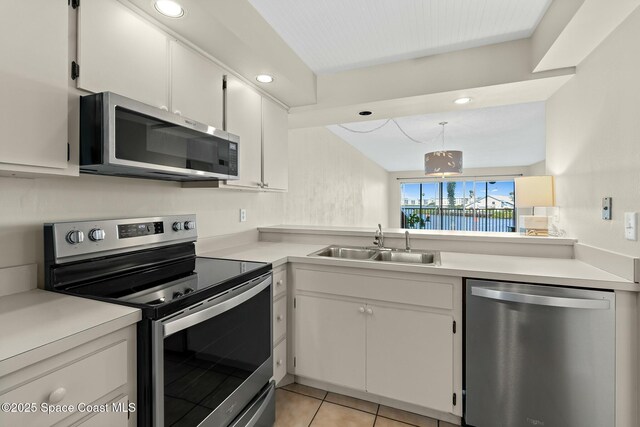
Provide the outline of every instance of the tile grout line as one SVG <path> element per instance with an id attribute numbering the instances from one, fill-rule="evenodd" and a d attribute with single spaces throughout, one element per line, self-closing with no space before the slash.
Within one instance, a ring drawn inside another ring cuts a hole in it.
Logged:
<path id="1" fill-rule="evenodd" d="M 320 409 L 324 403 L 325 401 L 326 395 L 329 393 L 325 393 L 325 397 L 321 400 L 321 402 L 313 416 L 308 426 L 308 427 L 312 427 L 311 426 Z"/>
<path id="2" fill-rule="evenodd" d="M 322 399 L 306 394 L 297 391 L 289 390 L 283 387 L 281 387 L 282 390 L 321 401 L 320 405 L 314 414 L 312 419 L 307 427 L 310 427 L 323 404 L 325 402 L 346 408 L 365 413 L 366 414 L 374 415 L 374 423 L 372 427 L 375 427 L 378 418 L 383 418 L 403 423 L 408 425 L 412 427 L 418 427 L 417 425 L 398 420 L 392 418 L 379 415 L 379 412 L 382 405 L 378 403 L 377 406 L 376 413 L 369 412 L 356 408 L 351 407 L 343 404 L 327 401 L 326 399 L 329 394 L 329 392 L 325 390 L 321 390 L 325 393 Z M 436 426 L 440 426 L 440 420 L 436 420 Z M 374 401 L 369 403 L 375 403 Z M 362 400 L 368 402 L 370 401 Z"/>

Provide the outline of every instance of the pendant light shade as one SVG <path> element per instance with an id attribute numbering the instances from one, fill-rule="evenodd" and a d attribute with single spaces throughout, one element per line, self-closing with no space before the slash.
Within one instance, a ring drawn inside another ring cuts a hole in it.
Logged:
<path id="1" fill-rule="evenodd" d="M 444 131 L 445 125 L 449 122 L 440 122 L 439 124 L 443 127 L 442 132 L 442 150 L 426 153 L 424 158 L 425 176 L 441 176 L 443 177 L 463 174 L 463 155 L 462 151 L 448 151 L 444 149 Z"/>
<path id="2" fill-rule="evenodd" d="M 437 151 L 426 153 L 424 158 L 425 168 L 425 175 L 430 176 L 445 176 L 458 175 L 462 174 L 463 168 L 463 155 L 462 151 Z"/>

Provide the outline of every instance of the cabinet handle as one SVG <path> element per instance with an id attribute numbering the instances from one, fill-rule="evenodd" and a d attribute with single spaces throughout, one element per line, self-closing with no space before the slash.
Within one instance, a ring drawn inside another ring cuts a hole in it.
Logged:
<path id="1" fill-rule="evenodd" d="M 281 286 L 283 284 L 283 280 L 281 279 L 282 280 L 278 280 L 276 283 L 277 286 Z"/>
<path id="2" fill-rule="evenodd" d="M 182 114 L 180 110 L 175 110 L 174 113 L 175 114 L 179 116 L 183 115 Z"/>
<path id="3" fill-rule="evenodd" d="M 48 400 L 50 404 L 55 404 L 61 402 L 64 398 L 66 394 L 66 390 L 64 387 L 60 387 L 49 394 Z"/>
<path id="4" fill-rule="evenodd" d="M 283 362 L 282 360 L 277 360 L 276 364 L 277 366 L 281 366 Z"/>
<path id="5" fill-rule="evenodd" d="M 372 315 L 373 313 L 373 312 L 372 308 L 367 308 L 366 311 L 367 314 Z"/>
<path id="6" fill-rule="evenodd" d="M 159 107 L 161 110 L 165 111 L 169 111 L 168 107 L 164 105 L 163 105 Z"/>
<path id="7" fill-rule="evenodd" d="M 277 317 L 277 321 L 281 321 L 283 320 L 283 316 L 282 315 L 278 315 Z"/>
<path id="8" fill-rule="evenodd" d="M 359 307 L 358 311 L 361 313 L 364 313 L 365 312 L 365 308 L 363 307 Z"/>
<path id="9" fill-rule="evenodd" d="M 261 184 L 263 185 L 263 187 L 267 188 L 270 186 L 268 185 L 270 184 L 266 183 Z"/>

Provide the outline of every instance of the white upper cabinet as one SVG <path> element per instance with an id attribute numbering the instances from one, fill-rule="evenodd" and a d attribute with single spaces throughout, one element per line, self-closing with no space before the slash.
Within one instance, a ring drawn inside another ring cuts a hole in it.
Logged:
<path id="1" fill-rule="evenodd" d="M 3 11 L 0 15 L 0 25 L 4 36 L 0 38 L 0 50 L 4 59 L 0 64 L 0 127 L 2 134 L 0 145 L 0 172 L 28 172 L 62 174 L 67 173 L 69 59 L 68 54 L 68 9 L 67 0 L 5 0 L 3 4 Z"/>
<path id="2" fill-rule="evenodd" d="M 80 66 L 80 76 L 77 82 L 79 88 L 92 92 L 110 91 L 158 107 L 169 108 L 169 39 L 166 34 L 116 0 L 102 0 L 98 1 L 84 1 L 79 8 L 78 49 L 78 62 Z"/>
<path id="3" fill-rule="evenodd" d="M 171 111 L 178 114 L 217 128 L 222 129 L 223 113 L 223 81 L 224 71 L 214 63 L 190 49 L 175 41 L 171 41 Z"/>
<path id="4" fill-rule="evenodd" d="M 281 190 L 288 190 L 288 114 L 286 110 L 267 98 L 262 98 L 262 105 L 263 131 L 263 181 L 265 188 Z"/>
<path id="5" fill-rule="evenodd" d="M 240 137 L 239 149 L 239 180 L 227 181 L 227 186 L 231 186 L 251 188 L 260 188 L 262 181 L 261 171 L 262 155 L 262 127 L 261 123 L 262 111 L 262 102 L 260 94 L 249 87 L 233 76 L 228 76 L 226 88 L 226 130 Z"/>

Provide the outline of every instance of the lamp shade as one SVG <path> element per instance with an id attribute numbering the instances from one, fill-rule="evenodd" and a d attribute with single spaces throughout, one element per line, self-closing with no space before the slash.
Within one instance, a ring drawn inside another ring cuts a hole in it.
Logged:
<path id="1" fill-rule="evenodd" d="M 555 206 L 555 202 L 554 181 L 553 176 L 529 176 L 527 177 L 519 177 L 514 179 L 515 183 L 515 203 L 516 207 L 550 207 Z"/>
<path id="2" fill-rule="evenodd" d="M 438 151 L 426 153 L 424 159 L 425 171 L 425 175 L 430 176 L 443 176 L 458 175 L 462 174 L 463 167 L 462 160 L 462 151 Z"/>

